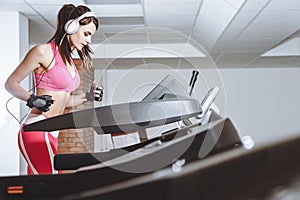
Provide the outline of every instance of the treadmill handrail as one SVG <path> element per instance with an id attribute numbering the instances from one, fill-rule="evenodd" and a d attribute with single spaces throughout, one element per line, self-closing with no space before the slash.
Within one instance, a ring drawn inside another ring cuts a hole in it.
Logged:
<path id="1" fill-rule="evenodd" d="M 197 99 L 188 98 L 173 99 L 157 100 L 134 102 L 116 104 L 77 111 L 53 117 L 30 124 L 24 126 L 24 131 L 52 131 L 68 129 L 93 127 L 98 134 L 104 133 L 133 132 L 138 130 L 175 122 L 198 115 L 202 113 L 202 109 Z"/>

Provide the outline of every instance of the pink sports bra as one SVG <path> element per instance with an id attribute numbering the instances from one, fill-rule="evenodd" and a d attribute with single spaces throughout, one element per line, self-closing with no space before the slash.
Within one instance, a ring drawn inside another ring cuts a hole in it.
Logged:
<path id="1" fill-rule="evenodd" d="M 34 73 L 35 79 L 37 86 L 35 87 L 48 90 L 55 91 L 62 91 L 71 92 L 75 90 L 79 86 L 80 82 L 80 78 L 76 67 L 74 63 L 72 63 L 73 68 L 74 66 L 75 72 L 75 76 L 73 77 L 67 68 L 62 59 L 54 43 L 52 42 L 49 43 L 55 56 L 54 60 L 55 62 L 54 66 L 53 67 L 42 74 L 40 74 Z"/>

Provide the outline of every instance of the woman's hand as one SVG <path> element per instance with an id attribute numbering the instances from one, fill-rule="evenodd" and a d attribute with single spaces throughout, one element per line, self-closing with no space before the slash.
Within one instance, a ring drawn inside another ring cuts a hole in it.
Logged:
<path id="1" fill-rule="evenodd" d="M 50 110 L 50 107 L 54 102 L 52 98 L 52 96 L 48 95 L 37 96 L 33 94 L 32 93 L 28 99 L 27 98 L 27 103 L 26 105 L 31 108 L 35 107 L 36 108 L 40 111 L 42 112 L 46 112 Z"/>
<path id="2" fill-rule="evenodd" d="M 89 91 L 85 93 L 85 94 L 87 101 L 102 101 L 103 93 L 103 86 L 97 86 L 96 88 L 96 84 L 95 81 L 94 81 L 91 86 Z"/>

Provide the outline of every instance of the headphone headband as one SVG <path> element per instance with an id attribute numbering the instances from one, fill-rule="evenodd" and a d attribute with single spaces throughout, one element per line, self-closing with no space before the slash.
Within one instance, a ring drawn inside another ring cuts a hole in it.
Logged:
<path id="1" fill-rule="evenodd" d="M 98 17 L 91 11 L 90 11 L 88 12 L 87 12 L 83 14 L 77 18 L 73 19 L 67 21 L 64 27 L 66 33 L 69 34 L 73 34 L 77 32 L 80 26 L 79 22 L 84 18 L 89 17 L 96 17 L 94 18 Z"/>
<path id="2" fill-rule="evenodd" d="M 97 16 L 93 13 L 95 12 L 89 11 L 91 12 L 87 12 L 83 14 L 76 19 L 75 20 L 79 22 L 80 20 L 86 17 L 93 17 L 97 18 Z"/>

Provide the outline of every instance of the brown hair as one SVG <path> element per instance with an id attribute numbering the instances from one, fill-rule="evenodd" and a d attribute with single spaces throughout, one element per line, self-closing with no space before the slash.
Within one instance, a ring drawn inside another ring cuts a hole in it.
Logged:
<path id="1" fill-rule="evenodd" d="M 72 50 L 70 45 L 67 39 L 66 34 L 64 27 L 67 21 L 71 19 L 75 19 L 79 17 L 85 13 L 92 11 L 87 7 L 82 5 L 78 6 L 77 7 L 72 4 L 66 4 L 59 10 L 57 18 L 57 25 L 55 34 L 53 36 L 48 42 L 54 42 L 57 47 L 58 45 L 59 52 L 64 62 L 67 63 L 67 62 L 71 63 L 71 56 Z M 90 54 L 91 53 L 93 53 L 89 45 L 85 45 L 82 50 L 77 52 L 83 64 L 83 68 L 88 69 L 92 67 L 92 60 Z M 96 28 L 97 31 L 98 27 L 98 21 L 96 17 L 86 17 L 82 19 L 81 19 L 79 23 L 81 25 L 86 25 L 90 23 L 91 21 L 95 24 Z"/>

